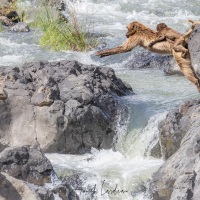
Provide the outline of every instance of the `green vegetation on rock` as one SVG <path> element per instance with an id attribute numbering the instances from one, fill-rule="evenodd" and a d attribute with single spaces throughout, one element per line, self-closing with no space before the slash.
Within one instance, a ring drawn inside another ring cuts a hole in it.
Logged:
<path id="1" fill-rule="evenodd" d="M 91 34 L 87 34 L 88 30 L 87 25 L 82 25 L 85 24 L 81 22 L 82 26 L 77 19 L 76 13 L 73 11 L 70 12 L 70 19 L 68 22 L 58 11 L 47 4 L 45 4 L 45 5 L 39 8 L 33 23 L 31 25 L 38 28 L 41 28 L 43 32 L 39 40 L 39 41 L 41 45 L 50 49 L 58 51 L 65 50 L 82 51 L 86 51 L 91 49 L 97 46 L 98 42 L 96 38 L 92 37 L 92 35 Z"/>

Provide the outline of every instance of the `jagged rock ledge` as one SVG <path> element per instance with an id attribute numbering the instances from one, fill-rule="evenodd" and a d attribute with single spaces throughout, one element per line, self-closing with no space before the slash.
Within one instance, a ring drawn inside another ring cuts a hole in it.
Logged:
<path id="1" fill-rule="evenodd" d="M 58 62 L 51 62 L 43 61 L 27 63 L 21 68 L 4 67 L 0 67 L 0 72 L 5 78 L 5 89 L 8 94 L 8 99 L 4 101 L 0 101 L 0 150 L 8 146 L 20 146 L 25 145 L 40 146 L 43 152 L 48 152 L 71 153 L 75 154 L 89 152 L 92 146 L 98 149 L 103 148 L 107 149 L 112 147 L 112 143 L 116 133 L 116 125 L 122 113 L 119 97 L 124 95 L 133 94 L 131 87 L 116 77 L 113 69 L 106 67 L 99 67 L 91 65 L 84 65 L 75 61 L 69 61 L 65 60 Z"/>
<path id="2" fill-rule="evenodd" d="M 0 199 L 19 200 L 23 199 L 40 200 L 54 200 L 56 196 L 63 200 L 69 199 L 74 200 L 79 200 L 79 198 L 75 191 L 69 185 L 66 181 L 61 182 L 59 180 L 52 182 L 54 177 L 56 176 L 52 166 L 50 162 L 38 149 L 32 148 L 28 146 L 21 146 L 23 147 L 7 148 L 2 152 L 0 154 Z M 51 185 L 49 186 L 45 184 Z"/>
<path id="3" fill-rule="evenodd" d="M 165 120 L 160 124 L 159 131 L 159 138 L 161 149 L 162 154 L 165 160 L 167 159 L 163 166 L 154 174 L 150 183 L 150 189 L 149 191 L 153 200 L 175 200 L 179 199 L 190 200 L 199 200 L 200 188 L 200 100 L 192 100 L 186 102 L 180 106 L 176 109 L 168 113 Z"/>

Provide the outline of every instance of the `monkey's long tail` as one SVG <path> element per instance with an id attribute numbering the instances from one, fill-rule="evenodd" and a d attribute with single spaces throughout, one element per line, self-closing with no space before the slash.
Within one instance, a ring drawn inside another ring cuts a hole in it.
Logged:
<path id="1" fill-rule="evenodd" d="M 188 21 L 187 19 L 187 23 L 192 23 L 191 28 L 194 29 L 195 25 L 200 24 L 200 21 L 194 21 L 189 19 Z"/>

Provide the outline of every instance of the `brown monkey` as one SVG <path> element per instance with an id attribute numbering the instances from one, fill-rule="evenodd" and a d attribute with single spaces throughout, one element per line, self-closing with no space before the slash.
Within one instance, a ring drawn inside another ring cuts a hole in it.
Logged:
<path id="1" fill-rule="evenodd" d="M 134 21 L 127 26 L 128 31 L 126 34 L 126 38 L 127 36 L 128 40 L 122 44 L 122 45 L 111 49 L 100 51 L 95 54 L 98 56 L 103 57 L 115 54 L 122 53 L 130 51 L 137 46 L 140 46 L 146 49 L 156 53 L 165 54 L 172 54 L 172 50 L 173 44 L 169 43 L 168 41 L 164 41 L 157 43 L 151 47 L 149 45 L 151 42 L 156 40 L 161 37 L 160 36 L 158 33 L 150 28 L 147 27 L 137 21 Z"/>
<path id="2" fill-rule="evenodd" d="M 126 35 L 128 39 L 128 40 L 121 45 L 113 48 L 97 52 L 96 55 L 102 57 L 120 53 L 122 53 L 130 51 L 137 46 L 140 46 L 148 50 L 156 53 L 165 54 L 173 54 L 174 57 L 185 77 L 195 84 L 197 86 L 199 93 L 200 91 L 199 80 L 197 76 L 194 71 L 189 54 L 189 52 L 187 52 L 185 58 L 182 57 L 182 52 L 178 51 L 177 52 L 172 48 L 174 47 L 173 43 L 172 43 L 167 40 L 162 41 L 155 44 L 151 47 L 149 47 L 149 44 L 159 38 L 160 38 L 159 33 L 151 29 L 136 21 L 131 23 L 127 26 L 128 30 L 127 34 Z M 190 34 L 194 28 L 194 24 L 188 34 L 187 32 L 187 36 L 188 38 Z M 177 42 L 177 46 L 175 43 L 175 48 L 179 45 L 181 45 L 181 41 Z"/>
<path id="3" fill-rule="evenodd" d="M 191 21 L 193 20 L 189 20 L 187 21 L 192 23 L 192 25 L 189 30 L 178 39 L 177 40 L 174 44 L 173 50 L 172 51 L 173 55 L 177 62 L 181 70 L 187 79 L 194 83 L 197 87 L 197 88 L 200 93 L 200 81 L 196 74 L 195 73 L 194 69 L 192 65 L 190 55 L 188 50 L 184 58 L 182 56 L 182 51 L 178 51 L 179 48 L 182 47 L 184 48 L 187 47 L 188 43 L 188 40 L 190 35 L 194 29 L 196 24 L 200 24 L 200 22 L 199 21 L 195 22 Z"/>
<path id="4" fill-rule="evenodd" d="M 170 28 L 164 23 L 159 23 L 157 26 L 157 30 L 160 37 L 161 38 L 156 39 L 158 40 L 152 41 L 149 45 L 149 46 L 153 46 L 155 43 L 165 40 L 166 38 L 170 40 L 174 41 L 182 35 L 178 32 Z"/>
<path id="5" fill-rule="evenodd" d="M 195 25 L 200 24 L 200 21 L 197 21 L 195 22 L 191 20 L 187 20 L 187 22 L 193 23 L 192 24 L 190 28 L 186 33 L 181 35 L 182 36 L 178 38 L 174 44 L 173 50 L 174 49 L 176 51 L 182 51 L 177 49 L 179 49 L 179 46 L 183 48 L 187 48 L 185 47 L 187 46 L 189 37 L 195 27 Z"/>
<path id="6" fill-rule="evenodd" d="M 158 33 L 160 36 L 161 37 L 156 40 L 151 42 L 149 45 L 151 47 L 158 42 L 160 42 L 167 39 L 169 41 L 167 42 L 171 42 L 174 43 L 178 38 L 182 36 L 182 34 L 180 34 L 180 33 L 176 31 L 171 28 L 169 28 L 165 23 L 161 23 L 157 25 L 157 29 Z M 176 47 L 174 47 L 174 50 L 177 51 L 182 52 L 182 57 L 185 57 L 188 51 L 189 50 L 181 45 L 176 45 Z"/>

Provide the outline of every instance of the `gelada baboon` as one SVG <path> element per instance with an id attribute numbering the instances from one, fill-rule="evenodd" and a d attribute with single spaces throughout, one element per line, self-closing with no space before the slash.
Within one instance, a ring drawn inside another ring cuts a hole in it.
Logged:
<path id="1" fill-rule="evenodd" d="M 168 40 L 168 42 L 170 42 L 175 43 L 177 40 L 179 38 L 183 35 L 181 34 L 180 33 L 176 31 L 171 28 L 169 28 L 165 23 L 161 23 L 157 25 L 157 29 L 158 33 L 160 36 L 161 37 L 156 40 L 151 42 L 149 45 L 151 47 L 158 42 L 160 42 L 164 40 Z M 188 51 L 189 50 L 181 45 L 176 45 L 175 47 L 174 45 L 174 50 L 180 52 L 182 52 L 182 57 L 184 58 L 186 55 Z"/>
<path id="2" fill-rule="evenodd" d="M 159 33 L 151 29 L 136 21 L 131 23 L 127 26 L 128 30 L 127 34 L 126 35 L 128 39 L 128 40 L 121 45 L 113 48 L 97 52 L 96 55 L 102 57 L 120 53 L 122 53 L 130 51 L 137 46 L 140 46 L 148 50 L 156 53 L 165 54 L 173 54 L 173 56 L 178 64 L 185 77 L 197 86 L 199 92 L 200 92 L 199 79 L 195 73 L 193 68 L 189 54 L 189 52 L 186 53 L 185 58 L 182 57 L 182 52 L 178 51 L 176 51 L 172 48 L 179 46 L 177 45 L 182 45 L 180 41 L 175 44 L 172 43 L 167 40 L 162 41 L 155 44 L 151 47 L 148 45 L 152 42 L 160 38 L 160 37 Z M 195 25 L 193 25 L 190 30 L 190 33 L 186 33 L 188 38 L 190 34 L 194 28 Z M 185 37 L 187 36 L 182 35 Z M 184 44 L 183 47 L 185 47 Z"/>

